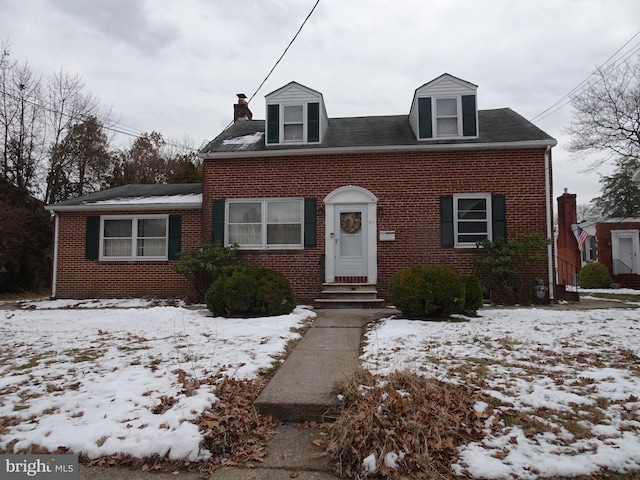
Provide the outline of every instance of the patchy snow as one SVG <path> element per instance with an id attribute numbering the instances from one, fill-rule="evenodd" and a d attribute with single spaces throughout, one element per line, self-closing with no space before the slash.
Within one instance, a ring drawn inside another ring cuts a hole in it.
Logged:
<path id="1" fill-rule="evenodd" d="M 187 194 L 183 195 L 153 196 L 123 197 L 106 200 L 85 202 L 86 205 L 136 205 L 159 204 L 171 204 L 200 205 L 202 202 L 202 194 Z"/>
<path id="2" fill-rule="evenodd" d="M 201 379 L 224 368 L 228 375 L 240 378 L 253 378 L 260 368 L 271 366 L 274 356 L 284 351 L 287 340 L 300 336 L 290 330 L 316 314 L 298 307 L 291 315 L 254 319 L 230 319 L 209 317 L 203 312 L 180 307 L 158 306 L 147 308 L 108 308 L 104 307 L 145 306 L 143 301 L 83 302 L 52 301 L 29 304 L 29 309 L 0 311 L 0 418 L 9 419 L 0 435 L 0 448 L 18 452 L 34 444 L 53 451 L 61 446 L 92 458 L 120 453 L 141 457 L 166 454 L 172 459 L 206 460 L 209 456 L 209 451 L 200 451 L 199 446 L 203 438 L 196 425 L 190 422 L 216 400 L 212 386 L 205 384 L 193 389 L 193 395 L 185 395 L 185 383 L 178 378 L 180 373 L 188 379 Z M 174 404 L 169 408 L 160 410 L 164 399 Z"/>
<path id="3" fill-rule="evenodd" d="M 457 322 L 427 322 L 388 318 L 374 325 L 366 335 L 367 342 L 362 358 L 367 369 L 382 373 L 405 369 L 446 381 L 474 385 L 495 399 L 498 405 L 488 409 L 487 436 L 483 441 L 461 446 L 453 473 L 491 479 L 515 477 L 526 479 L 553 476 L 590 475 L 604 468 L 620 472 L 640 469 L 640 309 L 571 310 L 523 309 L 482 309 L 479 317 Z M 490 406 L 479 402 L 476 408 L 480 413 Z"/>
<path id="4" fill-rule="evenodd" d="M 255 132 L 255 133 L 248 135 L 237 137 L 235 137 L 223 140 L 223 145 L 237 145 L 239 150 L 243 150 L 261 141 L 264 135 L 264 132 Z"/>

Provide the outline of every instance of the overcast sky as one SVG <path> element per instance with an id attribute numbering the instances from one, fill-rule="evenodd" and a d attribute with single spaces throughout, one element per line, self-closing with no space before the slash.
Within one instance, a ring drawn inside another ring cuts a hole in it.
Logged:
<path id="1" fill-rule="evenodd" d="M 414 89 L 446 72 L 478 85 L 479 109 L 509 107 L 530 120 L 569 93 L 640 31 L 640 2 L 636 0 L 393 0 L 322 0 L 281 63 L 250 104 L 255 118 L 264 119 L 264 95 L 294 80 L 323 93 L 329 117 L 408 114 Z M 165 139 L 181 140 L 188 136 L 196 147 L 218 135 L 231 122 L 236 93 L 254 94 L 317 0 L 0 0 L 0 40 L 9 41 L 12 60 L 26 62 L 44 78 L 59 70 L 83 76 L 86 90 L 98 97 L 128 131 L 162 133 Z M 555 197 L 565 188 L 578 195 L 578 203 L 586 203 L 599 194 L 598 172 L 582 173 L 588 165 L 571 160 L 565 148 L 569 139 L 561 132 L 572 118 L 569 105 L 535 123 L 559 141 L 553 152 Z M 639 47 L 640 34 L 618 56 Z"/>

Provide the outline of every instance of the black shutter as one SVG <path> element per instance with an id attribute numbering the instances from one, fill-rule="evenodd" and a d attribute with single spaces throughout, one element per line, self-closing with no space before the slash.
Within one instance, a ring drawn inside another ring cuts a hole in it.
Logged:
<path id="1" fill-rule="evenodd" d="M 319 103 L 316 102 L 312 103 L 308 103 L 307 108 L 307 142 L 319 142 L 320 140 Z"/>
<path id="2" fill-rule="evenodd" d="M 267 144 L 279 143 L 279 104 L 272 104 L 267 106 Z"/>
<path id="3" fill-rule="evenodd" d="M 316 247 L 317 243 L 316 237 L 317 223 L 316 217 L 317 203 L 316 198 L 306 198 L 304 201 L 304 247 Z"/>
<path id="4" fill-rule="evenodd" d="M 86 222 L 85 252 L 85 258 L 88 260 L 94 260 L 98 259 L 99 245 L 100 216 L 88 216 Z"/>
<path id="5" fill-rule="evenodd" d="M 500 238 L 506 239 L 506 200 L 504 195 L 493 195 L 491 200 L 492 202 L 492 224 L 493 240 Z"/>
<path id="6" fill-rule="evenodd" d="M 440 197 L 440 211 L 441 233 L 441 246 L 444 248 L 454 248 L 454 218 L 453 197 Z"/>
<path id="7" fill-rule="evenodd" d="M 224 245 L 225 212 L 225 199 L 218 199 L 212 201 L 212 226 L 211 243 L 220 243 Z"/>
<path id="8" fill-rule="evenodd" d="M 178 255 L 181 249 L 181 215 L 169 215 L 169 226 L 168 249 L 168 256 L 169 260 L 173 260 L 178 258 Z"/>
<path id="9" fill-rule="evenodd" d="M 477 136 L 476 113 L 476 99 L 475 95 L 463 95 L 462 98 L 462 108 L 463 130 L 463 136 Z"/>
<path id="10" fill-rule="evenodd" d="M 419 138 L 433 138 L 432 117 L 432 108 L 431 97 L 425 98 L 418 98 L 418 110 Z"/>

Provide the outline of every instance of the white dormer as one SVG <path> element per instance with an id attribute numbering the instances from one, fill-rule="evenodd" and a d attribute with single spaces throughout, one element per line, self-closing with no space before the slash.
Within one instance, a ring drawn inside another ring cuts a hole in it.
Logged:
<path id="1" fill-rule="evenodd" d="M 420 87 L 415 92 L 410 113 L 410 124 L 418 140 L 445 140 L 478 137 L 477 92 L 477 86 L 446 73 Z"/>
<path id="2" fill-rule="evenodd" d="M 329 122 L 322 94 L 295 82 L 290 83 L 266 96 L 266 145 L 276 145 L 321 143 Z"/>

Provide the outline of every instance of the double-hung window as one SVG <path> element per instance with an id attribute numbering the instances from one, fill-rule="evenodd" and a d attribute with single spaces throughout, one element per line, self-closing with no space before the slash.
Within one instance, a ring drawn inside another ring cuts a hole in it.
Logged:
<path id="1" fill-rule="evenodd" d="M 304 142 L 304 112 L 303 105 L 285 105 L 283 108 L 283 142 Z"/>
<path id="2" fill-rule="evenodd" d="M 459 105 L 458 98 L 437 98 L 436 101 L 435 117 L 436 129 L 436 136 L 459 136 Z"/>
<path id="3" fill-rule="evenodd" d="M 303 248 L 304 204 L 302 199 L 252 199 L 250 200 L 228 200 L 227 225 L 227 240 L 229 244 L 236 244 L 241 248 L 252 248 L 256 249 L 271 248 Z"/>
<path id="4" fill-rule="evenodd" d="M 477 241 L 492 239 L 491 194 L 459 194 L 453 196 L 454 210 L 454 243 L 456 247 L 475 247 Z"/>
<path id="5" fill-rule="evenodd" d="M 101 217 L 101 237 L 100 259 L 105 260 L 166 260 L 168 256 L 168 215 L 151 215 L 149 216 L 107 216 Z"/>

